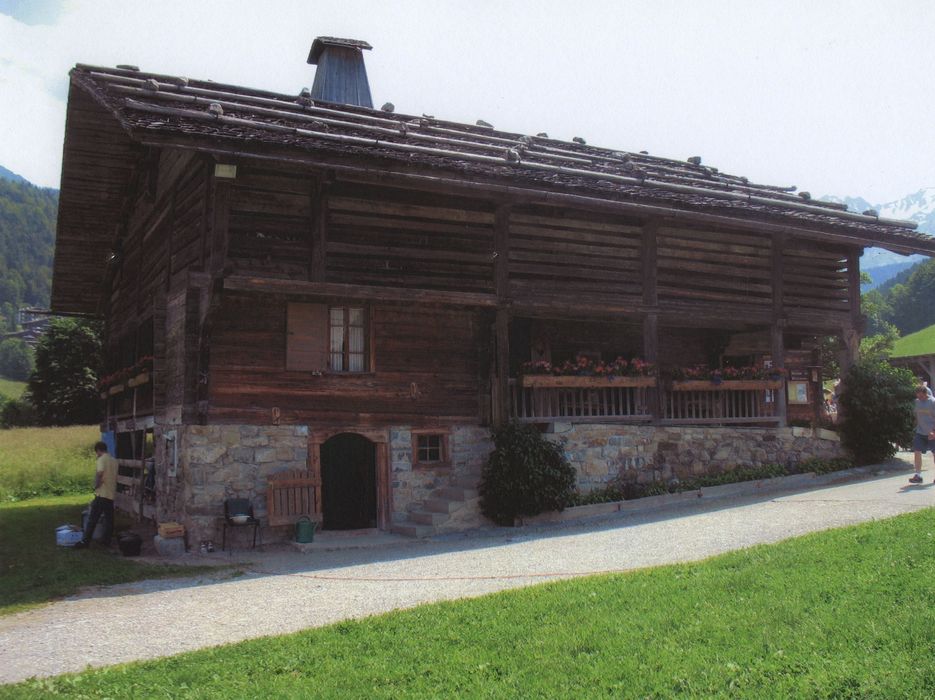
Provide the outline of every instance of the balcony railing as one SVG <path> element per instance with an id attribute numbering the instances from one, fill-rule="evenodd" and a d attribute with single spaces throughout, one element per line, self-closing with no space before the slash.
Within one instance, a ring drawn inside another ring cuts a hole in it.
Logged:
<path id="1" fill-rule="evenodd" d="M 518 380 L 510 380 L 511 406 L 512 418 L 526 422 L 562 421 L 579 422 L 647 421 L 652 419 L 649 396 L 657 380 L 653 377 L 601 377 L 545 376 L 533 375 L 522 377 Z"/>
<path id="2" fill-rule="evenodd" d="M 648 422 L 655 418 L 653 413 L 657 392 L 657 380 L 653 377 L 597 377 L 532 375 L 510 380 L 511 417 L 522 422 L 566 421 L 571 422 Z M 780 380 L 741 380 L 716 383 L 709 381 L 672 382 L 661 389 L 661 424 L 766 424 L 778 422 L 777 399 L 784 382 Z"/>
<path id="3" fill-rule="evenodd" d="M 663 422 L 681 424 L 726 424 L 777 423 L 777 393 L 782 387 L 782 380 L 736 380 L 717 383 L 709 381 L 691 381 L 675 382 L 663 392 Z"/>

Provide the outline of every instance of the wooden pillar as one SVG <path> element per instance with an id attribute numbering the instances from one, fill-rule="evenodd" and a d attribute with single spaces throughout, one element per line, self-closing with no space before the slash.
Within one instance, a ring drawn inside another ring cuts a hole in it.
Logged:
<path id="1" fill-rule="evenodd" d="M 785 328 L 784 303 L 784 270 L 783 249 L 787 240 L 785 236 L 779 235 L 772 238 L 771 266 L 771 277 L 772 295 L 771 358 L 774 367 L 780 369 L 785 368 L 785 361 L 784 332 Z M 787 419 L 787 403 L 786 382 L 776 394 L 776 413 L 780 426 L 785 426 Z"/>
<path id="2" fill-rule="evenodd" d="M 494 427 L 499 427 L 509 422 L 511 400 L 509 382 L 510 361 L 509 336 L 510 313 L 503 304 L 508 303 L 509 291 L 508 262 L 509 252 L 509 222 L 511 207 L 507 203 L 497 207 L 494 222 L 494 279 L 496 292 L 500 305 L 497 309 L 494 327 L 495 350 L 494 374 L 491 387 L 492 419 Z"/>
<path id="3" fill-rule="evenodd" d="M 208 270 L 212 278 L 222 275 L 227 261 L 229 246 L 229 231 L 230 209 L 232 193 L 232 184 L 231 180 L 213 178 L 212 198 L 211 239 L 210 265 Z M 170 261 L 172 252 L 170 248 Z"/>
<path id="4" fill-rule="evenodd" d="M 655 309 L 658 305 L 657 260 L 659 221 L 652 220 L 643 225 L 641 240 L 641 255 L 643 302 L 644 306 L 652 310 L 643 315 L 643 360 L 659 365 L 659 332 L 658 313 Z M 655 423 L 659 422 L 664 414 L 662 404 L 663 390 L 660 385 L 654 390 L 649 391 L 649 411 Z"/>
<path id="5" fill-rule="evenodd" d="M 326 255 L 328 208 L 328 193 L 327 188 L 320 180 L 315 179 L 312 189 L 312 209 L 310 231 L 309 270 L 308 277 L 311 282 L 324 282 L 326 277 Z"/>
<path id="6" fill-rule="evenodd" d="M 853 248 L 848 251 L 847 262 L 848 295 L 850 314 L 849 322 L 842 330 L 842 336 L 844 347 L 840 362 L 842 378 L 846 375 L 848 371 L 859 359 L 859 349 L 862 330 L 864 325 L 861 312 L 859 259 L 862 249 Z"/>
<path id="7" fill-rule="evenodd" d="M 505 204 L 497 207 L 495 214 L 494 225 L 494 275 L 495 289 L 498 299 L 503 300 L 509 296 L 508 262 L 509 258 L 509 224 L 511 208 L 509 204 Z"/>
<path id="8" fill-rule="evenodd" d="M 495 330 L 496 358 L 493 393 L 493 422 L 495 427 L 499 427 L 507 423 L 510 417 L 509 358 L 509 323 L 510 315 L 508 309 L 500 308 L 496 311 Z"/>

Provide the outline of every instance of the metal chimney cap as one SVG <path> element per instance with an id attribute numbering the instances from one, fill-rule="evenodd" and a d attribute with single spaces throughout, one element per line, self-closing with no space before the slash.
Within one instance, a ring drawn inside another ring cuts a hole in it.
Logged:
<path id="1" fill-rule="evenodd" d="M 331 46 L 361 50 L 371 50 L 372 46 L 367 41 L 321 36 L 314 39 L 307 62 L 308 64 L 317 65 L 319 59 L 326 46 Z"/>

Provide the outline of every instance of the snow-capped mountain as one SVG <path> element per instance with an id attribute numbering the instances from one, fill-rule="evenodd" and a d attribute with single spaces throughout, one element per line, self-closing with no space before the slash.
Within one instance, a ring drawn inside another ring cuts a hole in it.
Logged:
<path id="1" fill-rule="evenodd" d="M 916 222 L 920 232 L 935 235 L 935 187 L 927 187 L 897 200 L 881 204 L 873 204 L 860 197 L 848 197 L 826 196 L 822 200 L 847 204 L 849 211 L 863 212 L 873 208 L 881 218 L 908 220 Z M 877 248 L 867 248 L 860 262 L 861 270 L 871 271 L 876 268 L 887 267 L 885 279 L 873 280 L 877 284 L 920 261 L 927 257 L 918 255 L 906 256 Z"/>

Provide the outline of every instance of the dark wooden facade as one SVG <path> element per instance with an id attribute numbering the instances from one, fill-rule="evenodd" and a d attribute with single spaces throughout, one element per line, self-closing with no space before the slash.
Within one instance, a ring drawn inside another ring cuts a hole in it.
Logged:
<path id="1" fill-rule="evenodd" d="M 665 367 L 717 361 L 729 354 L 809 368 L 814 336 L 841 333 L 853 351 L 860 329 L 858 260 L 864 246 L 877 245 L 904 252 L 935 253 L 935 243 L 905 224 L 852 213 L 783 189 L 756 185 L 705 166 L 340 105 L 310 104 L 292 97 L 129 70 L 78 66 L 72 73 L 53 292 L 53 310 L 104 316 L 111 370 L 132 365 L 140 356 L 154 356 L 151 384 L 132 407 L 119 397 L 107 400 L 111 427 L 123 432 L 191 425 L 297 424 L 329 435 L 348 425 L 357 431 L 503 422 L 511 417 L 511 381 L 538 343 L 556 360 L 582 351 L 643 358 Z M 322 339 L 331 308 L 363 309 L 366 354 L 364 371 L 332 371 Z M 659 388 L 641 409 L 640 421 L 666 422 Z M 778 391 L 769 424 L 785 423 L 785 394 Z M 157 459 L 171 463 L 168 444 L 155 450 Z"/>

